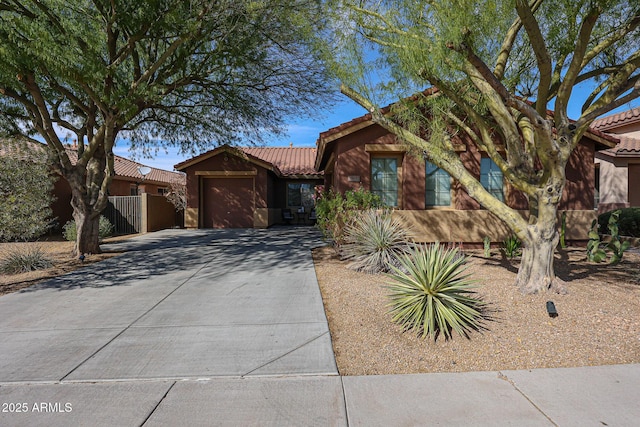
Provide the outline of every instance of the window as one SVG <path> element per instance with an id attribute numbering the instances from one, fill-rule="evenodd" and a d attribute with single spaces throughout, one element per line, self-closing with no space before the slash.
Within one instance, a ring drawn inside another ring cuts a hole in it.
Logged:
<path id="1" fill-rule="evenodd" d="M 169 191 L 168 190 L 167 188 L 158 188 L 157 191 L 158 195 L 167 195 Z"/>
<path id="2" fill-rule="evenodd" d="M 502 172 L 493 160 L 487 157 L 482 157 L 481 161 L 480 182 L 483 187 L 495 197 L 501 201 L 504 201 L 503 188 L 503 176 Z"/>
<path id="3" fill-rule="evenodd" d="M 392 207 L 398 207 L 398 158 L 371 158 L 371 192 L 381 197 L 382 202 L 387 206 Z"/>
<path id="4" fill-rule="evenodd" d="M 313 197 L 313 185 L 309 183 L 299 183 L 291 182 L 287 184 L 287 207 L 303 207 L 310 208 L 314 206 Z"/>
<path id="5" fill-rule="evenodd" d="M 426 207 L 437 206 L 451 206 L 451 180 L 449 174 L 432 163 L 426 160 Z"/>
<path id="6" fill-rule="evenodd" d="M 138 186 L 135 184 L 130 184 L 130 194 L 131 196 L 135 196 L 139 195 L 139 193 Z"/>

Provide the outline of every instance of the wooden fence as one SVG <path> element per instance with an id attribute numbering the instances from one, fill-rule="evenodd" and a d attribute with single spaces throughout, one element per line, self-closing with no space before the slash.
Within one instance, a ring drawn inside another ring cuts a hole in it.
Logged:
<path id="1" fill-rule="evenodd" d="M 110 196 L 108 204 L 103 214 L 115 227 L 115 234 L 131 234 L 140 233 L 142 229 L 142 205 L 141 196 Z"/>

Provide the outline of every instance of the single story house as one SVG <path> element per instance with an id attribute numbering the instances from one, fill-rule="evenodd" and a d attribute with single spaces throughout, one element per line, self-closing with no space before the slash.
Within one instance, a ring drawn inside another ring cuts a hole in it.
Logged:
<path id="1" fill-rule="evenodd" d="M 282 222 L 282 212 L 288 210 L 306 212 L 313 206 L 312 189 L 317 184 L 342 192 L 352 189 L 364 188 L 380 195 L 386 204 L 395 208 L 394 213 L 415 232 L 417 240 L 480 243 L 487 235 L 494 242 L 501 241 L 511 233 L 506 225 L 472 199 L 447 173 L 431 164 L 423 156 L 415 157 L 395 136 L 371 120 L 371 114 L 366 114 L 321 133 L 314 148 L 275 147 L 257 148 L 237 148 L 223 146 L 174 166 L 187 174 L 187 204 L 185 226 L 194 228 L 265 227 Z M 595 218 L 594 203 L 594 155 L 597 150 L 613 148 L 617 142 L 615 138 L 594 130 L 585 136 L 571 157 L 567 167 L 567 180 L 559 211 L 567 214 L 567 240 L 586 240 L 591 221 Z M 492 192 L 512 207 L 528 214 L 527 198 L 503 180 L 502 174 L 493 161 L 470 141 L 460 140 L 457 145 L 459 154 L 467 168 Z"/>
<path id="2" fill-rule="evenodd" d="M 236 148 L 224 145 L 176 165 L 174 169 L 187 173 L 187 207 L 185 213 L 185 226 L 193 228 L 265 228 L 277 223 L 290 222 L 307 223 L 314 204 L 313 195 L 314 187 L 323 182 L 322 173 L 313 168 L 316 152 L 316 148 L 300 147 L 248 147 Z"/>
<path id="3" fill-rule="evenodd" d="M 597 208 L 599 213 L 627 207 L 640 207 L 640 146 L 640 108 L 634 108 L 627 111 L 604 117 L 593 122 L 591 128 L 617 137 L 620 141 L 615 147 L 606 149 L 595 153 L 597 200 Z"/>
<path id="4" fill-rule="evenodd" d="M 140 163 L 115 155 L 114 160 L 115 173 L 109 191 L 109 196 L 126 196 L 143 194 L 164 195 L 169 191 L 171 182 L 185 183 L 185 177 L 183 173 L 168 171 L 146 166 Z M 73 210 L 71 206 L 71 188 L 65 179 L 61 177 L 55 182 L 53 192 L 56 199 L 52 205 L 53 215 L 61 226 L 72 219 Z M 18 150 L 37 150 L 43 152 L 46 148 L 45 144 L 28 141 L 2 140 L 2 146 L 0 146 L 0 155 L 13 155 Z M 72 163 L 77 162 L 77 146 L 69 145 L 67 152 Z M 12 149 L 4 149 L 5 146 Z M 142 175 L 141 171 L 147 174 Z"/>

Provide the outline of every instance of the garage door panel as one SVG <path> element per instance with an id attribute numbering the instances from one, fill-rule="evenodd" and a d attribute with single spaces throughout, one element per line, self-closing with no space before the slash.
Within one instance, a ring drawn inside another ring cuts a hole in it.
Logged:
<path id="1" fill-rule="evenodd" d="M 203 225 L 204 228 L 248 228 L 253 227 L 254 193 L 253 178 L 209 178 L 203 180 L 203 194 L 202 192 L 204 210 Z"/>

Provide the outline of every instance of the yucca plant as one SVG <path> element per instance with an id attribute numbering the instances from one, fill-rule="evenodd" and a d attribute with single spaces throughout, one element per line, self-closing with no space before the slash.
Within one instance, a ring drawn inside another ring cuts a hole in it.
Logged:
<path id="1" fill-rule="evenodd" d="M 468 274 L 464 274 L 466 269 L 466 258 L 458 253 L 458 249 L 445 249 L 436 244 L 427 246 L 423 245 L 416 246 L 399 258 L 400 267 L 393 267 L 393 273 L 389 274 L 391 280 L 388 286 L 391 301 L 389 305 L 393 321 L 401 325 L 407 330 L 412 330 L 422 337 L 436 339 L 440 333 L 444 334 L 446 339 L 450 339 L 452 330 L 463 336 L 468 336 L 467 332 L 471 329 L 480 329 L 483 318 L 482 311 L 485 305 L 482 301 L 474 296 L 474 282 Z"/>
<path id="2" fill-rule="evenodd" d="M 36 246 L 37 247 L 29 247 L 21 249 L 12 249 L 2 256 L 0 260 L 0 273 L 7 274 L 16 274 L 49 268 L 53 266 L 53 263 L 40 248 Z"/>
<path id="3" fill-rule="evenodd" d="M 397 220 L 393 218 L 389 211 L 379 211 L 372 208 L 359 213 L 350 224 L 345 227 L 343 236 L 345 241 L 340 248 L 340 254 L 343 259 L 350 260 L 349 268 L 370 273 L 377 273 L 390 271 L 390 266 L 398 264 L 398 257 L 408 250 L 409 234 Z"/>
<path id="4" fill-rule="evenodd" d="M 508 258 L 512 259 L 516 256 L 520 255 L 521 251 L 522 242 L 516 235 L 511 235 L 503 241 L 502 248 L 503 251 Z"/>

